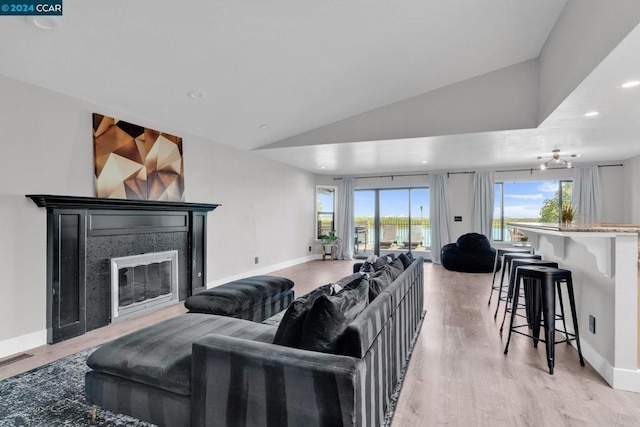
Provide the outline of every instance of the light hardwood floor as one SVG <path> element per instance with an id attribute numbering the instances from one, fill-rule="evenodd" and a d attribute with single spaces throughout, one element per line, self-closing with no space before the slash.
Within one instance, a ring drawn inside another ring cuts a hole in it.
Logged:
<path id="1" fill-rule="evenodd" d="M 556 366 L 554 376 L 547 373 L 544 345 L 535 350 L 526 337 L 513 336 L 508 356 L 503 354 L 506 337 L 499 334 L 499 324 L 493 320 L 494 303 L 488 308 L 486 303 L 490 286 L 491 275 L 457 273 L 444 270 L 441 266 L 425 263 L 425 306 L 427 314 L 412 357 L 394 418 L 393 427 L 446 425 L 464 426 L 640 426 L 640 394 L 612 390 L 590 365 L 580 367 L 576 350 L 565 344 L 556 345 Z M 101 343 L 185 311 L 181 304 L 152 314 L 111 325 L 62 343 L 33 349 L 34 357 L 0 368 L 0 379 L 5 378 Z M 311 262 L 271 273 L 291 278 L 295 283 L 296 294 L 301 295 L 318 286 L 335 280 L 351 272 L 352 262 L 327 260 Z"/>

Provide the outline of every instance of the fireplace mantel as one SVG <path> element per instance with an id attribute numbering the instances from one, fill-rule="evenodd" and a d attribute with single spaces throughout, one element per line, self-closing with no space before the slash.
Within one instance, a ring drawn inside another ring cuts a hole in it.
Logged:
<path id="1" fill-rule="evenodd" d="M 51 208 L 80 209 L 115 209 L 138 210 L 167 211 L 190 211 L 203 212 L 212 211 L 221 205 L 218 204 L 192 203 L 182 202 L 174 202 L 139 200 L 111 199 L 105 198 L 83 197 L 56 195 L 51 195 L 34 194 L 25 196 L 31 199 L 38 207 Z"/>
<path id="2" fill-rule="evenodd" d="M 110 302 L 111 295 L 110 258 L 173 250 L 178 250 L 179 277 L 178 282 L 180 300 L 206 288 L 206 264 L 207 214 L 221 205 L 214 204 L 131 200 L 35 194 L 27 196 L 39 207 L 47 209 L 47 320 L 48 342 L 53 343 L 77 336 L 94 329 L 105 326 L 111 322 Z"/>

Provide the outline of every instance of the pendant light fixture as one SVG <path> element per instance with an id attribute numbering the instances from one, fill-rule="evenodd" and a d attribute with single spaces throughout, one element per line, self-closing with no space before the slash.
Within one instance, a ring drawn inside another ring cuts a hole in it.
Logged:
<path id="1" fill-rule="evenodd" d="M 574 167 L 571 161 L 564 160 L 560 158 L 560 151 L 561 150 L 557 149 L 552 150 L 552 155 L 550 159 L 540 164 L 540 169 L 543 170 L 550 168 L 554 168 L 554 164 L 558 164 L 558 167 L 563 167 L 570 168 Z M 580 154 L 571 154 L 570 157 L 575 158 L 580 157 Z M 544 156 L 538 156 L 537 159 L 542 160 Z"/>

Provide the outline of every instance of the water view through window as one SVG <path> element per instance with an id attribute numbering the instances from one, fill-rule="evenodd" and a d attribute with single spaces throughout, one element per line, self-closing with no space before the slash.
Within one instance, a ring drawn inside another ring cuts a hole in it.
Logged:
<path id="1" fill-rule="evenodd" d="M 507 222 L 529 222 L 558 223 L 562 204 L 571 203 L 572 189 L 572 181 L 566 181 L 550 180 L 548 181 L 533 181 L 501 182 L 495 183 L 495 196 L 493 229 L 492 233 L 493 240 L 514 241 L 522 240 L 523 236 L 514 231 L 507 228 Z"/>
<path id="2" fill-rule="evenodd" d="M 363 257 L 376 253 L 382 254 L 406 252 L 410 250 L 414 252 L 425 252 L 430 249 L 429 188 L 403 188 L 401 189 L 388 189 L 356 190 L 354 196 L 354 212 L 356 232 L 356 256 Z"/>

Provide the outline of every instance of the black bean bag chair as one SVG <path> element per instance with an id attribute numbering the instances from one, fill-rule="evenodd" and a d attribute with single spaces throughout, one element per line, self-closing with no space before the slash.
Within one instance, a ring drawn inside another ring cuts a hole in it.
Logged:
<path id="1" fill-rule="evenodd" d="M 441 264 L 447 269 L 453 271 L 473 273 L 484 273 L 493 272 L 496 250 L 490 246 L 490 242 L 485 235 L 477 233 L 468 233 L 459 237 L 456 243 L 451 243 L 442 247 L 441 252 Z M 498 259 L 498 270 L 501 266 L 501 262 Z"/>

